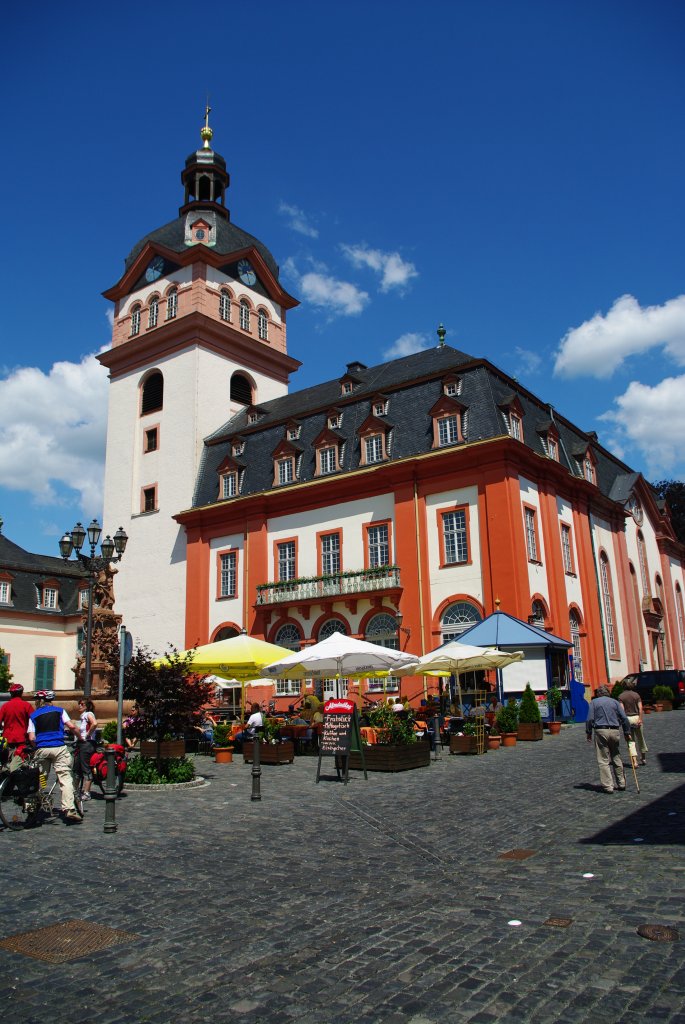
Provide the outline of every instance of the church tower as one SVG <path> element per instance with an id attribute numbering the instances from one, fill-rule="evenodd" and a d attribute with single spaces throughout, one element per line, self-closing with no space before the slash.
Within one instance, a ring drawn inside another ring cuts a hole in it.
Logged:
<path id="1" fill-rule="evenodd" d="M 279 284 L 277 264 L 268 249 L 258 240 L 232 223 L 226 201 L 229 178 L 224 158 L 212 149 L 208 107 L 200 134 L 203 146 L 187 158 L 181 176 L 185 197 L 177 218 L 143 237 L 126 257 L 123 277 L 103 294 L 115 304 L 111 349 L 99 356 L 110 377 L 104 504 L 104 521 L 123 525 L 130 539 L 116 582 L 117 608 L 134 637 L 162 654 L 168 642 L 185 647 L 186 535 L 173 517 L 191 505 L 205 437 L 227 422 L 238 411 L 287 394 L 289 377 L 301 364 L 286 354 L 286 311 L 298 304 Z"/>

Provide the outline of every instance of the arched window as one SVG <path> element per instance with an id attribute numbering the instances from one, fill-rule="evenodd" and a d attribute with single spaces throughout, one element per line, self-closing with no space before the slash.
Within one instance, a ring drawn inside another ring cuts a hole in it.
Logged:
<path id="1" fill-rule="evenodd" d="M 238 630 L 234 627 L 221 627 L 215 636 L 213 642 L 217 642 L 223 640 L 230 639 L 239 635 Z"/>
<path id="2" fill-rule="evenodd" d="M 162 372 L 156 371 L 148 376 L 142 387 L 141 415 L 160 410 L 163 408 L 164 382 Z"/>
<path id="3" fill-rule="evenodd" d="M 656 595 L 660 603 L 662 611 L 662 617 L 659 634 L 662 645 L 663 667 L 669 666 L 673 664 L 670 648 L 670 640 L 668 632 L 665 628 L 666 624 L 666 608 L 662 578 L 658 574 L 655 578 L 656 591 Z"/>
<path id="4" fill-rule="evenodd" d="M 569 614 L 569 625 L 571 638 L 573 646 L 574 668 L 574 676 L 577 682 L 583 683 L 583 670 L 580 631 L 580 622 L 577 613 L 572 609 Z"/>
<path id="5" fill-rule="evenodd" d="M 646 664 L 645 650 L 643 639 L 643 623 L 641 603 L 636 572 L 634 567 L 631 562 L 629 565 L 636 619 L 638 638 L 640 669 Z"/>
<path id="6" fill-rule="evenodd" d="M 399 650 L 398 625 L 395 617 L 387 613 L 379 613 L 371 618 L 366 626 L 365 639 L 370 642 L 389 649 Z M 399 687 L 399 677 L 390 675 L 384 679 L 369 679 L 369 691 L 397 691 Z"/>
<path id="7" fill-rule="evenodd" d="M 681 664 L 685 662 L 685 613 L 683 605 L 683 595 L 679 584 L 676 584 L 675 590 L 676 610 L 681 650 L 680 655 L 680 659 Z"/>
<path id="8" fill-rule="evenodd" d="M 268 341 L 268 319 L 265 311 L 260 309 L 258 313 L 258 336 L 260 340 Z"/>
<path id="9" fill-rule="evenodd" d="M 173 288 L 167 295 L 166 319 L 169 320 L 173 319 L 177 316 L 178 306 L 178 292 L 176 288 Z"/>
<path id="10" fill-rule="evenodd" d="M 230 399 L 241 404 L 248 405 L 252 404 L 252 389 L 250 383 L 246 377 L 240 373 L 236 373 L 231 377 L 230 394 Z"/>
<path id="11" fill-rule="evenodd" d="M 155 295 L 150 298 L 148 313 L 148 328 L 153 328 L 157 326 L 159 309 L 159 299 L 157 295 Z"/>
<path id="12" fill-rule="evenodd" d="M 132 337 L 139 334 L 141 322 L 141 308 L 140 304 L 136 304 L 132 307 L 131 314 L 131 321 L 130 336 Z"/>
<path id="13" fill-rule="evenodd" d="M 277 633 L 274 641 L 276 645 L 287 648 L 293 651 L 299 651 L 301 646 L 301 639 L 300 632 L 294 624 L 289 623 L 280 627 Z"/>
<path id="14" fill-rule="evenodd" d="M 447 607 L 442 617 L 441 624 L 442 641 L 446 642 L 457 638 L 468 629 L 482 620 L 482 616 L 476 607 L 466 602 L 458 602 Z"/>
<path id="15" fill-rule="evenodd" d="M 250 329 L 250 308 L 248 304 L 245 300 L 241 300 L 240 305 L 240 328 L 248 332 Z"/>
<path id="16" fill-rule="evenodd" d="M 231 318 L 231 298 L 230 294 L 226 289 L 222 289 L 220 293 L 220 299 L 219 306 L 220 318 L 225 321 L 230 322 Z"/>
<path id="17" fill-rule="evenodd" d="M 347 635 L 348 631 L 346 625 L 340 620 L 334 619 L 330 619 L 325 621 L 319 630 L 318 635 L 318 641 L 326 639 L 334 633 L 337 632 Z"/>
<path id="18" fill-rule="evenodd" d="M 532 615 L 531 613 L 532 624 L 533 624 L 544 629 L 545 615 L 545 609 L 543 603 L 539 600 L 533 600 L 531 608 Z"/>
<path id="19" fill-rule="evenodd" d="M 611 580 L 610 568 L 606 554 L 603 551 L 600 556 L 600 576 L 605 619 L 605 625 L 608 651 L 610 656 L 617 656 L 617 644 L 613 595 Z"/>

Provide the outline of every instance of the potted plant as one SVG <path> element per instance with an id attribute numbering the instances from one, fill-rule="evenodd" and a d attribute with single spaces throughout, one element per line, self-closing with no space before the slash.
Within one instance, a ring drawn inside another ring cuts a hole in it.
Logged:
<path id="1" fill-rule="evenodd" d="M 497 712 L 496 723 L 502 738 L 500 743 L 504 747 L 508 747 L 516 745 L 519 716 L 518 718 L 518 708 L 515 700 L 509 699 L 506 705 Z"/>
<path id="2" fill-rule="evenodd" d="M 450 754 L 472 754 L 485 753 L 487 748 L 485 746 L 481 752 L 479 749 L 477 727 L 473 721 L 466 721 L 463 726 L 461 732 L 450 736 Z"/>
<path id="3" fill-rule="evenodd" d="M 494 750 L 499 748 L 502 738 L 496 721 L 493 721 L 488 733 L 486 744 L 488 750 Z"/>
<path id="4" fill-rule="evenodd" d="M 562 697 L 562 692 L 558 687 L 554 686 L 549 689 L 547 696 L 547 700 L 550 711 L 550 716 L 548 726 L 550 734 L 559 734 L 561 727 L 561 722 L 556 720 L 556 712 L 561 703 Z"/>
<path id="5" fill-rule="evenodd" d="M 662 685 L 656 685 L 653 689 L 653 697 L 657 711 L 669 711 L 673 709 L 673 704 L 674 694 L 671 687 Z"/>
<path id="6" fill-rule="evenodd" d="M 364 745 L 364 765 L 367 771 L 395 772 L 429 766 L 430 762 L 430 744 L 425 738 L 418 741 L 412 721 L 393 711 L 387 703 L 381 703 L 368 712 L 369 724 L 376 730 L 377 742 L 372 745 Z M 361 770 L 363 766 L 359 752 L 351 751 L 349 757 L 349 770 Z"/>
<path id="7" fill-rule="evenodd" d="M 293 762 L 295 754 L 293 739 L 281 739 L 280 735 L 281 721 L 264 717 L 262 735 L 260 741 L 260 764 L 280 765 Z M 253 762 L 254 741 L 243 741 L 243 756 L 245 764 Z"/>
<path id="8" fill-rule="evenodd" d="M 231 727 L 227 723 L 219 722 L 214 728 L 212 743 L 215 763 L 231 763 L 233 758 L 233 747 L 231 744 Z"/>

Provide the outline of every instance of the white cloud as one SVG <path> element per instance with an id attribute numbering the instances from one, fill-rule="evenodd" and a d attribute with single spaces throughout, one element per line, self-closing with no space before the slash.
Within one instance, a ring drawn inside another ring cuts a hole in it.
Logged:
<path id="1" fill-rule="evenodd" d="M 598 418 L 614 425 L 616 433 L 611 442 L 613 450 L 623 451 L 629 445 L 639 449 L 648 466 L 647 475 L 653 479 L 672 472 L 680 477 L 685 469 L 685 455 L 683 451 L 682 439 L 685 434 L 685 374 L 677 377 L 668 377 L 653 387 L 635 381 L 631 382 L 625 393 L 614 399 L 615 408 L 603 414 Z"/>
<path id="2" fill-rule="evenodd" d="M 426 349 L 431 347 L 431 340 L 427 335 L 415 332 L 410 332 L 404 334 L 395 340 L 390 347 L 384 350 L 384 357 L 391 359 L 394 358 L 400 358 Z"/>
<path id="3" fill-rule="evenodd" d="M 515 355 L 517 358 L 517 363 L 515 369 L 515 374 L 519 377 L 526 377 L 536 374 L 539 370 L 542 363 L 542 357 L 536 352 L 516 346 L 514 350 Z"/>
<path id="4" fill-rule="evenodd" d="M 354 246 L 343 244 L 340 249 L 355 267 L 368 267 L 381 275 L 380 291 L 387 292 L 394 288 L 404 288 L 412 278 L 419 276 L 414 264 L 402 259 L 398 252 L 385 252 L 375 249 L 370 249 L 364 244 Z"/>
<path id="5" fill-rule="evenodd" d="M 662 347 L 678 366 L 685 366 L 685 295 L 681 295 L 660 306 L 653 306 L 643 309 L 632 295 L 622 295 L 614 304 L 605 317 L 599 313 L 576 328 L 570 329 L 562 340 L 556 356 L 555 373 L 570 377 L 588 375 L 602 379 L 610 377 L 628 357 L 645 352 L 655 347 Z"/>
<path id="6" fill-rule="evenodd" d="M 332 316 L 341 315 L 350 316 L 360 314 L 369 302 L 369 295 L 350 282 L 342 281 L 327 273 L 327 269 L 324 264 L 308 261 L 317 268 L 300 274 L 294 260 L 289 256 L 284 263 L 283 270 L 286 275 L 295 282 L 300 294 L 305 302 L 328 311 Z"/>
<path id="7" fill-rule="evenodd" d="M 0 407 L 3 411 L 0 433 L 0 485 L 12 490 L 30 492 L 39 504 L 56 505 L 62 502 L 57 490 L 66 487 L 77 492 L 84 512 L 89 515 L 100 514 L 102 499 L 108 392 L 107 370 L 90 354 L 79 363 L 56 362 L 48 373 L 33 367 L 17 368 L 0 381 Z"/>
<path id="8" fill-rule="evenodd" d="M 279 204 L 279 212 L 288 218 L 288 226 L 298 233 L 311 238 L 318 238 L 319 231 L 309 223 L 307 216 L 301 209 L 294 205 L 283 202 Z"/>

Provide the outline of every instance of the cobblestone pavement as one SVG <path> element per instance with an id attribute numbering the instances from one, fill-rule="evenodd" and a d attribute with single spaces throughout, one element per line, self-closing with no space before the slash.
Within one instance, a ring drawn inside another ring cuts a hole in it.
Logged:
<path id="1" fill-rule="evenodd" d="M 303 756 L 290 766 L 263 767 L 261 802 L 251 802 L 251 766 L 197 759 L 208 786 L 173 793 L 132 791 L 117 803 L 117 833 L 103 834 L 104 802 L 92 800 L 83 825 L 67 826 L 57 820 L 27 832 L 0 833 L 4 870 L 0 938 L 74 918 L 131 931 L 137 939 L 57 966 L 0 949 L 4 1007 L 14 1024 L 95 1022 L 106 1024 L 228 1021 L 249 1024 L 430 1024 L 458 1022 L 685 1022 L 685 777 L 684 710 L 647 718 L 649 765 L 639 771 L 640 795 L 629 770 L 626 793 L 600 793 L 595 759 L 581 726 L 566 727 L 560 735 L 475 757 L 442 755 L 430 767 L 396 775 L 354 773 L 348 786 L 330 780 L 315 784 L 316 758 Z M 644 922 L 678 926 L 681 942 L 650 942 L 635 932 Z M 518 847 L 536 851 L 526 860 L 501 860 L 499 855 Z M 549 917 L 573 919 L 568 928 L 545 925 Z"/>

